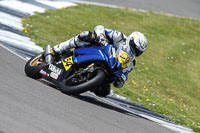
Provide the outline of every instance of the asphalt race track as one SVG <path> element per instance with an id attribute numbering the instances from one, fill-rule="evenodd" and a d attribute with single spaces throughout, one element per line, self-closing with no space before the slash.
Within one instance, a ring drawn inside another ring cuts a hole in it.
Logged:
<path id="1" fill-rule="evenodd" d="M 20 133 L 27 132 L 25 133 L 48 132 L 56 132 L 58 133 L 63 132 L 67 133 L 68 132 L 75 133 L 82 132 L 113 132 L 117 133 L 128 132 L 144 132 L 150 132 L 154 133 L 159 132 L 173 132 L 168 129 L 160 126 L 155 123 L 133 115 L 127 113 L 98 99 L 96 99 L 91 96 L 87 94 L 81 96 L 75 97 L 69 96 L 64 94 L 52 87 L 44 84 L 39 81 L 26 77 L 23 68 L 24 70 L 25 61 L 1 47 L 0 48 L 0 74 L 1 72 L 0 81 L 0 132 L 5 133 L 11 132 Z"/>
<path id="2" fill-rule="evenodd" d="M 84 0 L 86 1 L 103 3 L 108 4 L 120 6 L 133 8 L 147 10 L 162 12 L 168 13 L 180 16 L 184 16 L 191 17 L 196 19 L 200 19 L 200 0 Z"/>

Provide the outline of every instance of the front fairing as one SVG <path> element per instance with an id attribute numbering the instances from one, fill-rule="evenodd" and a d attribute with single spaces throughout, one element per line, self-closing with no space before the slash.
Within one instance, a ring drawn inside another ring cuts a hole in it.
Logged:
<path id="1" fill-rule="evenodd" d="M 117 63 L 116 56 L 115 52 L 117 48 L 115 46 L 111 45 L 103 46 L 98 45 L 94 47 L 84 47 L 77 49 L 74 50 L 73 59 L 74 59 L 74 63 L 80 64 L 82 63 L 94 61 L 105 61 L 108 66 L 110 69 L 111 70 L 115 67 Z"/>
<path id="2" fill-rule="evenodd" d="M 126 53 L 120 48 L 113 45 L 108 45 L 104 46 L 98 45 L 96 45 L 92 47 L 82 47 L 78 49 L 75 49 L 74 52 L 73 57 L 74 63 L 79 64 L 85 63 L 87 62 L 98 61 L 102 61 L 106 62 L 107 65 L 111 72 L 113 72 L 119 69 L 123 69 L 127 67 L 129 62 L 131 62 L 134 56 L 133 55 L 129 56 L 130 55 L 128 52 L 128 57 L 121 56 L 123 55 L 121 54 Z M 124 63 L 122 63 L 121 58 L 122 57 L 124 59 L 130 58 L 129 59 L 128 63 Z"/>
<path id="3" fill-rule="evenodd" d="M 92 47 L 82 47 L 73 51 L 73 54 L 69 55 L 53 65 L 57 68 L 63 69 L 62 70 L 62 72 L 56 74 L 57 77 L 56 78 L 54 73 L 53 78 L 52 78 L 51 73 L 53 72 L 49 71 L 49 65 L 44 71 L 50 74 L 49 75 L 44 77 L 48 78 L 49 76 L 51 79 L 56 81 L 57 82 L 61 82 L 62 80 L 70 75 L 70 73 L 74 67 L 75 66 L 86 63 L 90 62 L 101 61 L 106 63 L 108 67 L 107 66 L 108 70 L 111 83 L 112 82 L 115 80 L 115 77 L 119 77 L 123 74 L 125 69 L 124 69 L 118 59 L 117 55 L 118 55 L 117 51 L 119 51 L 119 48 L 114 46 L 115 45 L 100 46 L 102 45 L 96 45 Z"/>
<path id="4" fill-rule="evenodd" d="M 80 64 L 93 61 L 103 61 L 107 60 L 107 58 L 104 53 L 101 49 L 100 47 L 87 47 L 89 48 L 81 47 L 83 48 L 75 49 L 73 55 L 74 63 L 79 64 Z"/>

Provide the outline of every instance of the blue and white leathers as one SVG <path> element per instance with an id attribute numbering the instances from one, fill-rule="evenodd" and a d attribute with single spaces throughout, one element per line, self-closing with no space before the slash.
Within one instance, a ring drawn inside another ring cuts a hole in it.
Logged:
<path id="1" fill-rule="evenodd" d="M 123 50 L 128 53 L 131 58 L 131 61 L 127 70 L 130 72 L 133 68 L 134 67 L 133 60 L 135 60 L 134 51 L 132 51 L 130 47 L 126 42 L 127 37 L 122 33 L 118 31 L 110 29 L 108 29 L 101 25 L 99 25 L 94 28 L 95 35 L 96 33 L 97 38 L 100 38 L 99 41 L 106 41 L 104 40 L 105 38 L 107 39 L 107 43 L 112 44 L 117 47 L 121 48 Z M 74 48 L 86 45 L 90 45 L 92 43 L 88 42 L 82 41 L 78 38 L 78 35 L 75 36 L 70 39 L 55 46 L 54 47 L 55 52 L 61 54 L 66 50 L 70 48 Z M 90 33 L 86 31 L 87 32 L 83 32 L 79 34 L 82 35 L 83 35 L 88 36 L 85 34 L 89 34 Z M 102 38 L 104 39 L 101 39 Z"/>

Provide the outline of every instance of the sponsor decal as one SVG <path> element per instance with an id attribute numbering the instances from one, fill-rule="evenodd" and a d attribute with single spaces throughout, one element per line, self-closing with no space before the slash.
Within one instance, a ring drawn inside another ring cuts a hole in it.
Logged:
<path id="1" fill-rule="evenodd" d="M 122 68 L 124 68 L 128 67 L 128 65 L 130 62 L 130 58 L 128 54 L 124 51 L 122 50 L 121 49 L 118 55 L 118 59 L 121 64 Z"/>
<path id="2" fill-rule="evenodd" d="M 55 79 L 59 78 L 58 77 L 58 74 L 57 74 L 53 72 L 51 72 L 50 74 L 50 78 L 51 77 Z"/>
<path id="3" fill-rule="evenodd" d="M 49 76 L 49 74 L 45 71 L 42 69 L 41 68 L 40 72 L 42 75 Z"/>
<path id="4" fill-rule="evenodd" d="M 54 65 L 53 64 L 49 64 L 49 68 L 48 69 L 55 73 L 55 74 L 60 75 L 62 70 Z"/>
<path id="5" fill-rule="evenodd" d="M 63 65 L 66 71 L 71 68 L 72 64 L 73 66 L 73 61 L 72 56 L 71 56 L 63 60 L 62 61 Z"/>

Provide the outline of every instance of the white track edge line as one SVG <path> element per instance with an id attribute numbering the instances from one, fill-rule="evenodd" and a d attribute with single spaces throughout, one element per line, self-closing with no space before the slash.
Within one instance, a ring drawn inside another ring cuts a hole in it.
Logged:
<path id="1" fill-rule="evenodd" d="M 22 59 L 22 60 L 27 61 L 26 58 L 23 57 L 12 50 L 8 48 L 0 43 L 0 46 L 8 51 L 13 54 L 17 56 Z"/>

